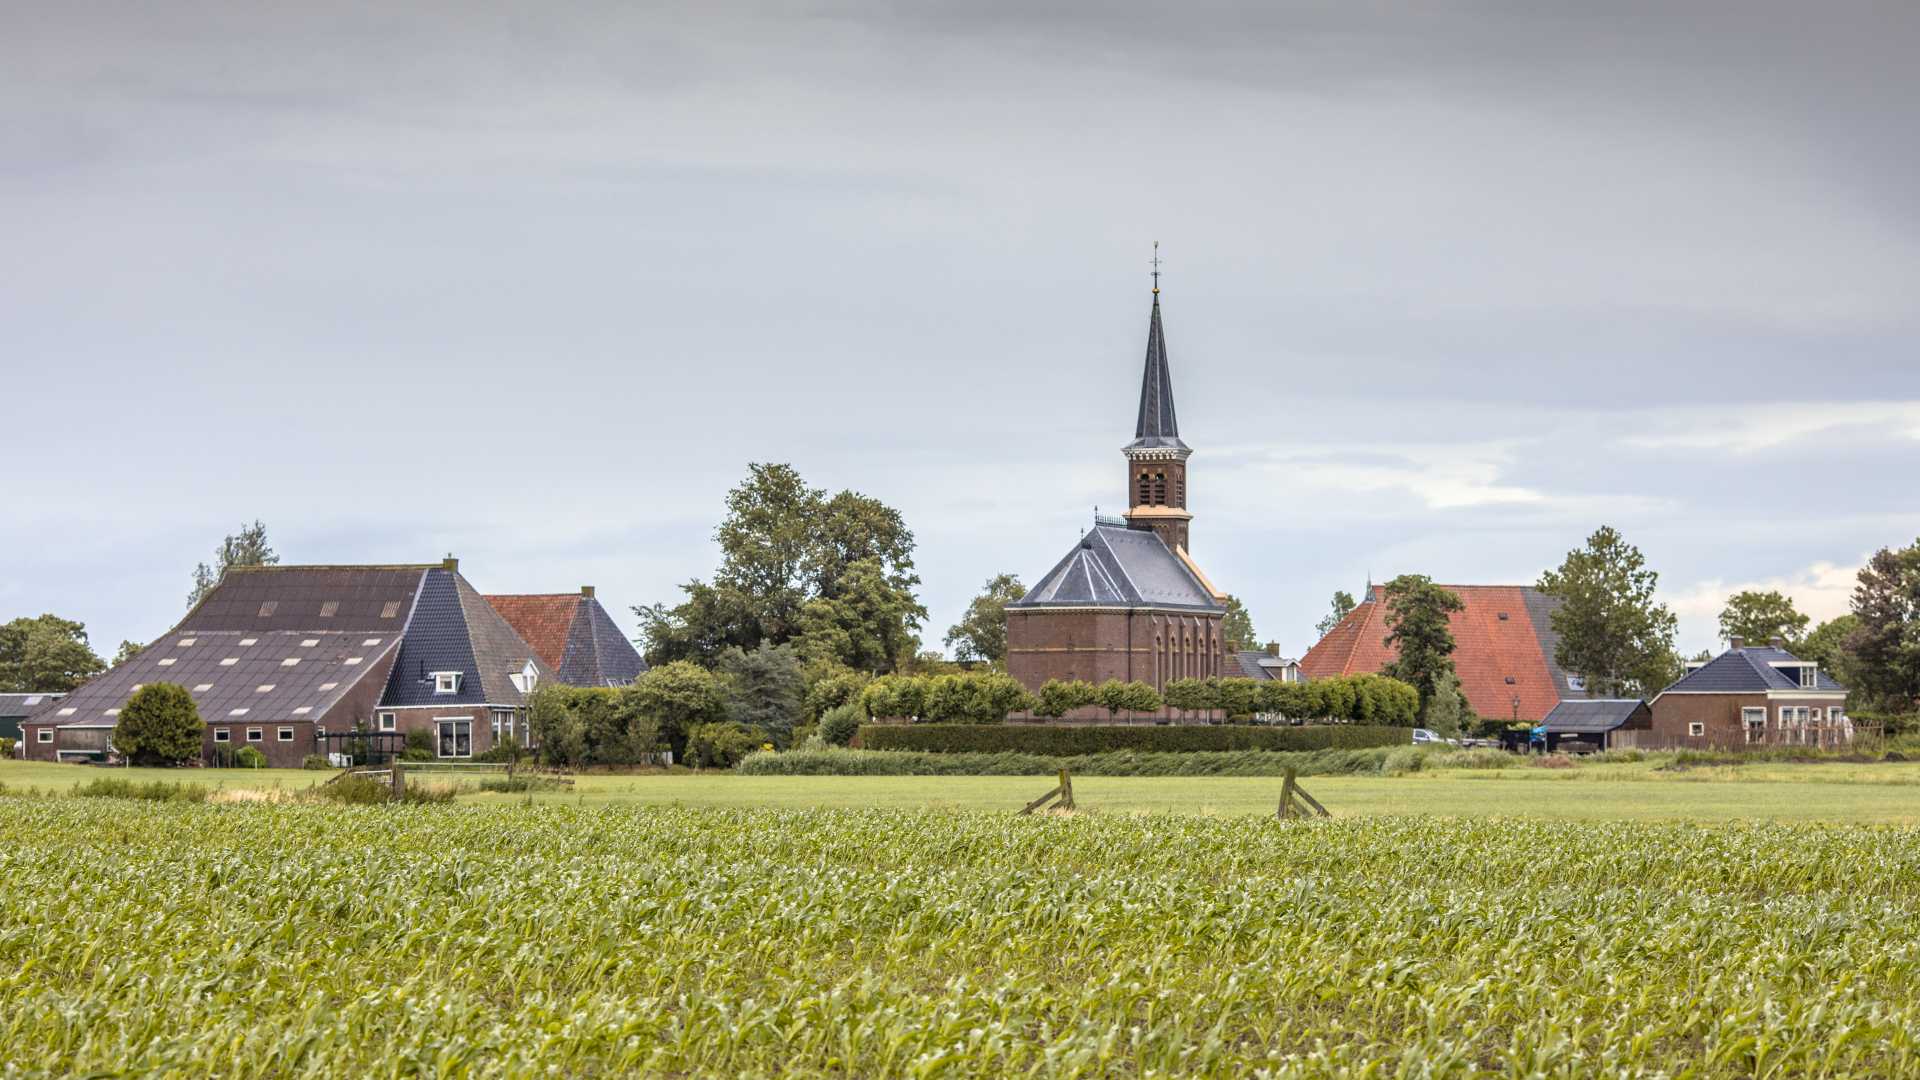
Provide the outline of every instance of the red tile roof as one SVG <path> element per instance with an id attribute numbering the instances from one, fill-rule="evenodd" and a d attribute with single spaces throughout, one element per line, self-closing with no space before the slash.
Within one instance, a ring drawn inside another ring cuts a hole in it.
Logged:
<path id="1" fill-rule="evenodd" d="M 484 598 L 531 647 L 542 662 L 557 670 L 562 666 L 568 643 L 570 630 L 583 597 L 580 593 L 561 594 L 489 595 Z"/>
<path id="2" fill-rule="evenodd" d="M 1514 697 L 1519 697 L 1518 716 L 1522 720 L 1541 721 L 1567 693 L 1566 675 L 1551 658 L 1554 638 L 1544 621 L 1552 602 L 1531 588 L 1516 586 L 1447 586 L 1463 600 L 1466 609 L 1451 616 L 1451 630 L 1457 643 L 1453 659 L 1464 695 L 1476 714 L 1491 718 L 1511 718 L 1515 712 Z M 1301 658 L 1301 670 L 1309 678 L 1379 672 L 1397 653 L 1386 645 L 1384 587 L 1375 585 L 1373 593 Z"/>

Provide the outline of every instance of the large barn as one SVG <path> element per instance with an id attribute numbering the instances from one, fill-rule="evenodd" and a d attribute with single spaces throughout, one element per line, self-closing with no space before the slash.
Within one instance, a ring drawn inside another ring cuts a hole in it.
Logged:
<path id="1" fill-rule="evenodd" d="M 103 759 L 120 710 L 141 685 L 166 681 L 189 689 L 205 725 L 202 757 L 211 763 L 244 746 L 253 746 L 275 767 L 297 767 L 310 754 L 336 748 L 342 734 L 357 728 L 391 733 L 428 732 L 440 757 L 465 758 L 484 752 L 509 734 L 526 741 L 525 695 L 556 672 L 460 573 L 457 559 L 440 563 L 390 566 L 273 566 L 232 568 L 177 626 L 135 655 L 26 721 L 26 757 L 47 761 Z"/>
<path id="2" fill-rule="evenodd" d="M 1157 285 L 1154 289 L 1135 439 L 1124 447 L 1130 507 L 1124 518 L 1096 517 L 1091 529 L 1019 600 L 1007 605 L 1008 672 L 1031 691 L 1050 680 L 1140 681 L 1161 690 L 1174 679 L 1217 676 L 1229 671 L 1221 629 L 1225 597 L 1213 587 L 1189 553 L 1191 517 L 1187 500 L 1187 462 L 1192 452 L 1179 437 Z M 1074 719 L 1105 719 L 1105 711 L 1088 709 Z"/>

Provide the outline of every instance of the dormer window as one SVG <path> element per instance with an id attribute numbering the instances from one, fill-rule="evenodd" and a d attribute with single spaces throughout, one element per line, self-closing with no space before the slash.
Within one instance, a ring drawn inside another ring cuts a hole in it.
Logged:
<path id="1" fill-rule="evenodd" d="M 1811 689 L 1817 688 L 1818 684 L 1817 671 L 1817 666 L 1812 664 L 1802 666 L 1799 670 L 1799 684 L 1802 688 Z"/>
<path id="2" fill-rule="evenodd" d="M 532 661 L 528 660 L 521 671 L 509 675 L 510 681 L 517 691 L 523 694 L 531 694 L 538 683 L 538 672 Z"/>
<path id="3" fill-rule="evenodd" d="M 439 694 L 455 694 L 459 692 L 461 679 L 461 672 L 432 672 L 434 681 L 434 693 Z"/>

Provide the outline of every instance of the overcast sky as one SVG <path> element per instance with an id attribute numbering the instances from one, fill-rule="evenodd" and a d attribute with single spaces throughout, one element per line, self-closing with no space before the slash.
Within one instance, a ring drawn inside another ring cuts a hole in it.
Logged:
<path id="1" fill-rule="evenodd" d="M 932 645 L 992 573 L 1044 574 L 1100 508 L 1120 510 L 1147 321 L 1149 244 L 1163 242 L 1166 331 L 1190 473 L 1194 556 L 1291 655 L 1304 650 L 1332 592 L 1412 571 L 1451 583 L 1530 583 L 1601 523 L 1620 528 L 1659 572 L 1689 651 L 1711 644 L 1720 601 L 1740 586 L 1782 587 L 1820 618 L 1840 613 L 1863 555 L 1920 536 L 1920 5 L 1772 3 L 844 5 L 105 3 L 0 1 L 0 499 L 0 619 L 49 611 L 85 621 L 99 650 L 158 636 L 182 614 L 191 570 L 228 531 L 259 516 L 287 562 L 432 561 L 451 551 L 483 591 L 561 591 L 591 582 L 618 619 L 712 570 L 723 495 L 753 461 L 789 461 L 817 486 L 859 489 L 901 509 L 916 534 Z"/>

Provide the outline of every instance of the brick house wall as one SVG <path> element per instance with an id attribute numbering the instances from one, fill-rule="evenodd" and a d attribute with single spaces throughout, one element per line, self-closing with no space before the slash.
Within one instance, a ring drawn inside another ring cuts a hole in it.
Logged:
<path id="1" fill-rule="evenodd" d="M 206 724 L 202 744 L 202 762 L 213 763 L 217 751 L 225 750 L 236 751 L 244 746 L 250 746 L 264 755 L 271 768 L 300 768 L 307 756 L 317 752 L 314 723 L 309 720 L 270 719 L 249 723 L 243 718 L 225 718 L 217 722 Z"/>
<path id="2" fill-rule="evenodd" d="M 434 736 L 436 754 L 439 750 L 441 721 L 468 721 L 470 754 L 461 757 L 481 755 L 497 745 L 493 732 L 493 717 L 496 707 L 485 705 L 455 704 L 445 706 L 413 706 L 377 709 L 371 727 L 375 730 L 386 730 L 385 717 L 392 716 L 394 725 L 391 730 L 401 732 L 424 731 Z M 525 745 L 526 740 L 526 716 L 524 708 L 514 712 L 515 733 Z"/>
<path id="3" fill-rule="evenodd" d="M 1839 730 L 1829 725 L 1830 710 L 1845 708 L 1845 695 L 1754 693 L 1663 693 L 1652 704 L 1653 724 L 1652 737 L 1639 745 L 1666 748 L 1732 749 L 1758 745 L 1837 745 Z M 1808 707 L 1810 723 L 1804 730 L 1797 725 L 1781 726 L 1781 707 Z M 1743 710 L 1747 709 L 1764 709 L 1765 725 L 1758 738 L 1749 738 Z"/>
<path id="4" fill-rule="evenodd" d="M 1111 679 L 1146 682 L 1160 692 L 1173 679 L 1221 676 L 1225 659 L 1220 614 L 1137 609 L 1008 609 L 1008 673 L 1033 693 L 1049 680 L 1079 680 L 1097 684 Z M 1205 719 L 1205 715 L 1165 710 L 1157 714 L 1125 714 L 1127 718 Z M 1105 709 L 1088 709 L 1069 714 L 1068 720 L 1110 721 Z"/>

